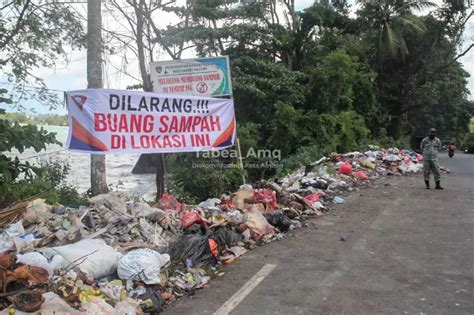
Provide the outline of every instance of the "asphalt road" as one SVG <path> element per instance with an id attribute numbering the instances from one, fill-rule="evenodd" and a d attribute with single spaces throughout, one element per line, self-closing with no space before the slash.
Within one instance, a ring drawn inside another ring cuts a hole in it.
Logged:
<path id="1" fill-rule="evenodd" d="M 443 191 L 425 190 L 422 175 L 385 179 L 377 182 L 374 187 L 362 190 L 348 197 L 346 205 L 339 206 L 326 216 L 309 221 L 309 227 L 294 231 L 292 235 L 279 242 L 274 242 L 248 253 L 239 261 L 227 267 L 225 276 L 211 282 L 211 287 L 198 292 L 193 297 L 184 297 L 164 314 L 213 314 L 223 305 L 265 265 L 272 264 L 277 266 L 229 313 L 237 314 L 474 314 L 474 156 L 457 153 L 452 160 L 442 155 L 440 163 L 451 169 L 451 174 L 443 176 L 442 184 L 447 188 Z"/>

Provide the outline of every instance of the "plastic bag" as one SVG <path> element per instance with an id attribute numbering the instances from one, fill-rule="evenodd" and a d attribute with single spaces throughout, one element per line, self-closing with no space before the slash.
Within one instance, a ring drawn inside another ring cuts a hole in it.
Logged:
<path id="1" fill-rule="evenodd" d="M 384 161 L 395 162 L 397 162 L 401 160 L 401 158 L 397 155 L 393 154 L 389 154 L 384 157 Z"/>
<path id="2" fill-rule="evenodd" d="M 155 206 L 166 211 L 183 211 L 186 209 L 185 205 L 177 201 L 177 199 L 171 195 L 167 194 L 163 194 L 162 198 L 161 198 Z"/>
<path id="3" fill-rule="evenodd" d="M 240 237 L 237 233 L 230 229 L 226 227 L 220 227 L 216 229 L 215 229 L 211 235 L 210 237 L 216 241 L 218 245 L 219 251 L 221 254 L 225 248 L 229 248 L 233 246 L 239 242 L 240 238 Z"/>
<path id="4" fill-rule="evenodd" d="M 246 204 L 246 200 L 251 199 L 253 199 L 253 191 L 249 190 L 251 191 L 244 189 L 246 190 L 240 190 L 235 193 L 232 199 L 232 203 L 234 204 L 236 208 L 241 210 L 245 208 Z"/>
<path id="5" fill-rule="evenodd" d="M 156 314 L 161 313 L 164 302 L 164 300 L 161 295 L 159 291 L 152 290 L 151 288 L 146 288 L 146 292 L 138 297 L 141 300 L 140 305 L 141 308 L 144 313 L 149 313 Z"/>
<path id="6" fill-rule="evenodd" d="M 89 276 L 95 279 L 99 279 L 107 276 L 115 272 L 121 255 L 113 248 L 105 243 L 105 241 L 100 239 L 85 239 L 75 243 L 59 247 L 47 248 L 44 251 L 46 257 L 51 256 L 58 255 L 62 256 L 65 260 L 63 265 L 58 267 L 63 268 L 70 264 L 77 264 L 79 269 L 80 269 Z"/>
<path id="7" fill-rule="evenodd" d="M 272 213 L 266 214 L 264 215 L 268 222 L 272 225 L 278 228 L 281 232 L 285 232 L 288 231 L 292 224 L 292 222 L 285 214 L 280 211 L 277 211 Z"/>
<path id="8" fill-rule="evenodd" d="M 265 204 L 267 212 L 269 210 L 277 210 L 278 206 L 275 192 L 268 189 L 259 189 L 254 191 L 253 196 L 253 197 L 257 203 L 261 203 Z"/>
<path id="9" fill-rule="evenodd" d="M 307 196 L 303 199 L 306 204 L 310 207 L 313 207 L 314 203 L 319 201 L 320 197 L 319 194 L 315 193 L 314 193 Z"/>
<path id="10" fill-rule="evenodd" d="M 114 308 L 109 304 L 104 301 L 98 300 L 96 301 L 89 302 L 83 303 L 82 302 L 81 307 L 85 312 L 85 314 L 104 315 L 110 315 L 115 313 Z"/>
<path id="11" fill-rule="evenodd" d="M 238 224 L 242 223 L 244 219 L 243 214 L 239 211 L 235 209 L 234 210 L 224 214 L 225 219 L 229 222 L 231 223 Z"/>
<path id="12" fill-rule="evenodd" d="M 21 255 L 17 255 L 17 262 L 29 265 L 40 267 L 48 271 L 49 276 L 52 276 L 55 268 L 53 263 L 49 263 L 47 258 L 42 255 L 41 253 L 35 252 L 31 252 Z"/>
<path id="13" fill-rule="evenodd" d="M 377 153 L 379 152 L 373 151 L 367 151 L 364 153 L 367 157 L 371 158 L 375 158 L 377 157 Z"/>
<path id="14" fill-rule="evenodd" d="M 367 180 L 369 179 L 366 173 L 362 171 L 359 171 L 354 174 L 355 176 L 356 177 L 361 180 Z"/>
<path id="15" fill-rule="evenodd" d="M 257 240 L 261 238 L 262 236 L 273 232 L 274 230 L 273 226 L 269 224 L 265 218 L 256 208 L 252 207 L 245 215 L 245 222 L 249 229 L 251 233 L 253 239 Z"/>
<path id="16" fill-rule="evenodd" d="M 363 160 L 361 163 L 361 165 L 367 168 L 371 169 L 375 169 L 376 167 L 375 163 L 374 163 L 367 159 L 368 160 Z"/>
<path id="17" fill-rule="evenodd" d="M 182 236 L 179 240 L 170 247 L 169 254 L 172 261 L 182 261 L 183 263 L 188 259 L 190 260 L 193 266 L 207 265 L 211 262 L 212 258 L 212 254 L 207 237 L 199 234 L 187 234 Z"/>
<path id="18" fill-rule="evenodd" d="M 219 255 L 218 246 L 217 242 L 212 239 L 208 239 L 208 241 L 211 252 L 214 257 L 218 257 Z"/>
<path id="19" fill-rule="evenodd" d="M 8 225 L 0 237 L 0 253 L 8 250 L 12 248 L 14 244 L 14 238 L 23 235 L 25 232 L 24 228 L 21 220 L 13 224 Z"/>
<path id="20" fill-rule="evenodd" d="M 114 310 L 114 314 L 138 315 L 142 314 L 142 310 L 137 300 L 130 298 L 126 298 L 125 300 L 118 302 L 115 306 Z"/>
<path id="21" fill-rule="evenodd" d="M 210 198 L 205 201 L 198 204 L 199 207 L 207 209 L 218 209 L 217 205 L 221 203 L 220 199 L 214 198 Z"/>
<path id="22" fill-rule="evenodd" d="M 45 301 L 42 305 L 40 311 L 41 314 L 62 314 L 79 315 L 84 314 L 84 312 L 78 311 L 70 306 L 69 304 L 56 294 L 53 292 L 47 292 L 43 294 Z"/>
<path id="23" fill-rule="evenodd" d="M 338 173 L 341 174 L 348 175 L 352 174 L 352 165 L 348 162 L 345 163 L 339 166 Z"/>
<path id="24" fill-rule="evenodd" d="M 147 284 L 160 284 L 160 272 L 162 267 L 170 261 L 170 256 L 167 254 L 161 254 L 156 251 L 149 249 L 139 249 L 131 251 L 121 258 L 118 264 L 117 272 L 120 279 L 125 280 L 142 281 Z"/>
<path id="25" fill-rule="evenodd" d="M 345 201 L 342 197 L 338 196 L 335 196 L 333 200 L 335 202 L 333 203 L 340 204 L 344 204 L 345 202 Z"/>
<path id="26" fill-rule="evenodd" d="M 199 213 L 195 211 L 193 211 L 184 214 L 181 219 L 182 226 L 183 228 L 187 228 L 195 223 L 203 222 Z"/>

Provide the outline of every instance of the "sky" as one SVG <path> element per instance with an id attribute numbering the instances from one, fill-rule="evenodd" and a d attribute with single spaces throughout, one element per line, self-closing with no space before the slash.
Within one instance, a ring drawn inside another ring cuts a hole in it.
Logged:
<path id="1" fill-rule="evenodd" d="M 87 84 L 86 75 L 86 51 L 73 51 L 68 56 L 69 61 L 67 64 L 61 63 L 57 65 L 54 69 L 44 68 L 39 68 L 36 72 L 37 75 L 43 78 L 48 88 L 60 91 L 76 90 L 86 88 Z M 115 88 L 122 89 L 129 85 L 138 83 L 116 69 L 124 67 L 122 57 L 118 56 L 110 56 L 104 70 L 105 75 L 104 88 Z M 45 106 L 35 102 L 29 102 L 24 106 L 27 108 L 33 108 L 36 113 L 45 113 L 66 114 L 65 108 L 59 108 L 55 110 L 51 110 Z M 466 71 L 474 76 L 474 50 L 460 59 Z M 474 40 L 474 21 L 470 21 L 465 32 L 466 45 Z M 302 10 L 312 4 L 315 0 L 296 0 L 295 6 L 297 10 Z M 104 17 L 104 27 L 116 27 L 116 23 L 112 17 Z M 160 17 L 162 27 L 173 22 L 173 16 Z M 471 92 L 470 99 L 474 99 L 474 77 L 470 77 L 468 87 Z M 78 4 L 78 10 L 85 12 L 85 5 Z M 0 75 L 0 87 L 6 87 L 1 83 L 6 81 Z M 184 57 L 189 58 L 195 57 L 191 51 Z"/>

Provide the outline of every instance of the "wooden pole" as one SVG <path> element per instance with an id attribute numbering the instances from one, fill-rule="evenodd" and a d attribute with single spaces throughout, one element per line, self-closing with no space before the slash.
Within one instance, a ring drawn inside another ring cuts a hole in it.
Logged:
<path id="1" fill-rule="evenodd" d="M 236 139 L 237 145 L 238 155 L 240 167 L 242 172 L 242 179 L 244 186 L 246 183 L 245 170 L 244 168 L 242 156 L 241 151 L 240 142 L 239 138 Z"/>

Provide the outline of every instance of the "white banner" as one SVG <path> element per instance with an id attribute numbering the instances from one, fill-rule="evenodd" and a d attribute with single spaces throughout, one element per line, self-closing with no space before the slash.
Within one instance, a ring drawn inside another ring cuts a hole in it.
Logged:
<path id="1" fill-rule="evenodd" d="M 69 133 L 67 143 L 67 148 L 72 151 L 85 153 L 116 154 L 165 153 L 176 152 L 215 151 L 234 145 L 236 130 L 233 101 L 226 99 L 218 99 L 205 97 L 162 94 L 122 90 L 100 89 L 99 88 L 67 92 L 67 101 L 69 125 Z"/>

